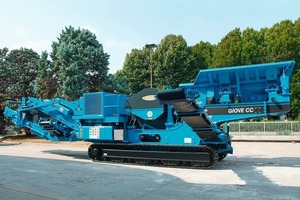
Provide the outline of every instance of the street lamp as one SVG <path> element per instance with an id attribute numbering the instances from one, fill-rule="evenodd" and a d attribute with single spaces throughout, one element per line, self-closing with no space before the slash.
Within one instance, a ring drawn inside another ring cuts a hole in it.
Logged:
<path id="1" fill-rule="evenodd" d="M 150 88 L 152 88 L 152 69 L 153 71 L 152 66 L 152 52 L 154 48 L 156 48 L 157 45 L 155 44 L 147 44 L 144 46 L 150 50 Z"/>

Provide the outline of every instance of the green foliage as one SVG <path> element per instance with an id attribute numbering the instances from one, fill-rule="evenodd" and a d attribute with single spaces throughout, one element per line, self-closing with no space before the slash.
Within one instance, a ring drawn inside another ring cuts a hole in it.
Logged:
<path id="1" fill-rule="evenodd" d="M 197 73 L 198 73 L 200 69 L 206 69 L 212 66 L 214 51 L 216 45 L 213 45 L 208 42 L 205 42 L 201 41 L 195 45 L 191 47 L 192 61 L 192 66 L 194 66 L 194 70 L 196 70 L 191 74 L 195 74 L 195 77 Z"/>
<path id="2" fill-rule="evenodd" d="M 108 80 L 105 81 L 106 84 L 104 88 L 104 91 L 113 93 L 124 94 L 130 94 L 131 92 L 129 87 L 124 77 L 125 76 L 119 76 L 118 73 L 119 75 L 118 71 L 115 75 L 109 74 L 107 78 Z"/>
<path id="3" fill-rule="evenodd" d="M 294 59 L 295 54 L 294 50 L 297 44 L 297 39 L 299 42 L 299 38 L 295 37 L 294 31 L 294 27 L 293 23 L 289 20 L 285 20 L 281 22 L 276 24 L 267 31 L 265 41 L 266 39 L 266 46 L 268 54 L 267 58 L 268 58 L 267 62 L 270 62 L 286 60 Z"/>
<path id="4" fill-rule="evenodd" d="M 288 20 L 283 21 L 280 23 L 274 25 L 270 30 L 269 35 L 274 35 L 273 38 L 278 37 L 277 43 L 273 43 L 274 47 L 269 47 L 272 55 L 278 59 L 285 60 L 296 60 L 296 65 L 292 75 L 291 84 L 291 110 L 288 116 L 293 119 L 299 119 L 300 115 L 300 101 L 299 103 L 300 95 L 300 39 L 300 18 L 294 23 Z M 275 33 L 270 33 L 273 31 Z"/>
<path id="5" fill-rule="evenodd" d="M 20 100 L 21 97 L 34 96 L 34 82 L 38 69 L 39 56 L 36 52 L 31 49 L 21 48 L 17 50 L 13 50 L 8 53 L 8 48 L 0 49 L 0 82 L 1 86 L 0 97 L 1 104 L 0 115 L 0 133 L 3 133 L 6 123 L 3 116 L 3 108 L 5 104 L 6 100 L 12 99 L 15 100 Z"/>
<path id="6" fill-rule="evenodd" d="M 170 84 L 173 87 L 178 87 L 178 84 L 184 82 L 189 82 L 195 77 L 198 72 L 198 68 L 197 71 L 191 68 L 192 58 L 191 54 L 186 42 L 182 36 L 168 35 L 161 42 L 156 49 L 152 49 L 145 47 L 141 50 L 133 49 L 131 53 L 127 54 L 122 71 L 119 74 L 119 76 L 124 76 L 132 92 L 135 93 L 145 88 L 149 88 L 151 85 L 150 81 L 151 67 L 152 65 L 152 87 L 163 88 Z M 153 62 L 151 63 L 151 57 Z"/>
<path id="7" fill-rule="evenodd" d="M 5 92 L 5 91 L 8 86 L 9 76 L 8 72 L 7 63 L 5 59 L 7 55 L 8 51 L 7 47 L 2 49 L 0 49 L 0 85 L 1 83 L 0 91 L 0 110 L 2 110 L 4 104 L 7 96 Z"/>
<path id="8" fill-rule="evenodd" d="M 237 66 L 241 64 L 241 55 L 242 47 L 241 36 L 241 32 L 239 28 L 236 28 L 225 36 L 217 46 L 215 50 L 213 61 L 213 67 L 235 66 Z"/>
<path id="9" fill-rule="evenodd" d="M 8 77 L 6 64 L 5 59 L 8 52 L 8 48 L 2 48 L 4 49 L 0 49 L 0 85 L 1 83 L 0 92 L 0 134 L 3 134 L 5 127 L 6 122 L 5 121 L 3 114 L 5 103 L 6 98 L 6 94 L 5 91 L 8 86 Z"/>
<path id="10" fill-rule="evenodd" d="M 5 91 L 7 98 L 11 99 L 20 100 L 22 97 L 35 96 L 34 89 L 34 83 L 38 70 L 38 66 L 40 57 L 36 52 L 31 49 L 23 48 L 18 49 L 20 50 L 13 50 L 9 53 L 7 55 L 5 59 L 6 65 L 6 73 L 8 86 Z"/>
<path id="11" fill-rule="evenodd" d="M 263 51 L 264 38 L 262 34 L 258 31 L 255 30 L 251 28 L 247 28 L 247 29 L 243 31 L 242 36 L 242 40 L 241 59 L 241 64 L 244 65 L 255 64 L 262 63 L 263 61 L 263 56 L 261 55 Z"/>
<path id="12" fill-rule="evenodd" d="M 102 90 L 102 88 L 107 77 L 109 55 L 105 53 L 101 44 L 97 40 L 95 35 L 88 30 L 82 29 L 75 29 L 71 26 L 64 29 L 60 35 L 57 42 L 53 42 L 52 47 L 51 57 L 53 61 L 54 72 L 60 85 L 58 89 L 58 95 L 68 100 L 73 100 L 79 98 L 85 92 L 93 92 Z"/>
<path id="13" fill-rule="evenodd" d="M 150 49 L 146 48 L 144 48 L 141 50 L 133 49 L 130 54 L 127 54 L 125 59 L 124 66 L 122 72 L 119 72 L 118 78 L 119 77 L 123 76 L 128 84 L 129 87 L 132 92 L 135 93 L 145 88 L 150 88 Z"/>
<path id="14" fill-rule="evenodd" d="M 153 62 L 155 67 L 154 72 L 155 82 L 155 86 L 162 89 L 169 85 L 175 88 L 181 83 L 186 82 L 190 82 L 196 76 L 195 71 L 192 65 L 192 56 L 185 40 L 181 35 L 177 36 L 172 34 L 167 36 L 161 41 L 156 50 L 153 56 Z"/>
<path id="15" fill-rule="evenodd" d="M 42 99 L 50 99 L 54 97 L 57 91 L 57 83 L 55 79 L 54 78 L 53 67 L 51 61 L 47 59 L 48 57 L 48 53 L 46 52 L 42 52 L 41 58 L 39 61 L 39 66 L 36 80 L 35 81 L 34 90 L 36 94 L 36 96 Z"/>
<path id="16" fill-rule="evenodd" d="M 7 54 L 9 50 L 9 49 L 5 47 L 2 49 L 0 49 L 0 63 L 3 63 Z"/>

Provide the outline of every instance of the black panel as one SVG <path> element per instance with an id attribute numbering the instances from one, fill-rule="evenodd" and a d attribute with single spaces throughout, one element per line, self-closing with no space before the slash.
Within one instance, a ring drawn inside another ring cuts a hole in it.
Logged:
<path id="1" fill-rule="evenodd" d="M 264 113 L 264 107 L 262 106 L 238 106 L 228 105 L 230 106 L 223 107 L 221 106 L 217 108 L 216 107 L 212 108 L 211 109 L 208 105 L 206 108 L 209 115 L 218 115 L 224 114 L 228 115 L 235 114 L 260 114 Z"/>
<path id="2" fill-rule="evenodd" d="M 214 107 L 212 108 L 208 106 L 206 107 L 208 115 L 222 115 L 227 114 L 225 115 L 244 114 L 260 114 L 264 113 L 264 106 L 250 106 L 252 105 L 246 106 L 237 106 L 230 105 L 225 107 L 219 106 L 221 107 Z M 289 112 L 290 110 L 290 105 L 282 104 L 276 104 L 274 105 L 267 105 L 267 114 L 273 113 L 284 112 Z"/>
<path id="3" fill-rule="evenodd" d="M 101 99 L 102 93 L 94 93 L 90 94 L 85 94 L 85 115 L 98 115 L 102 114 L 101 105 Z"/>
<path id="4" fill-rule="evenodd" d="M 290 110 L 290 105 L 283 105 L 277 104 L 279 105 L 268 106 L 268 109 L 267 109 L 269 113 L 285 112 L 289 112 Z"/>
<path id="5" fill-rule="evenodd" d="M 157 119 L 153 120 L 149 120 L 143 119 L 137 116 L 135 116 L 135 118 L 139 124 L 139 128 L 140 128 L 145 124 L 150 125 L 148 126 L 153 127 L 157 129 L 165 129 L 166 127 L 167 113 L 167 108 L 165 104 L 164 106 L 164 111 Z M 176 116 L 173 113 L 172 117 L 174 122 L 176 120 Z M 146 126 L 143 128 L 147 129 L 147 126 Z"/>
<path id="6" fill-rule="evenodd" d="M 161 91 L 157 93 L 157 98 L 162 101 L 168 101 L 173 100 L 184 99 L 186 98 L 184 92 L 185 91 L 181 88 L 177 88 L 177 89 Z"/>
<path id="7" fill-rule="evenodd" d="M 178 152 L 158 151 L 152 151 L 132 150 L 128 150 L 120 149 L 122 150 L 116 149 L 103 149 L 103 151 L 104 157 L 129 158 L 135 159 L 139 159 L 158 160 L 156 159 L 162 160 L 183 161 L 203 162 L 205 164 L 209 165 L 211 161 L 210 154 L 209 152 Z"/>
<path id="8" fill-rule="evenodd" d="M 142 90 L 136 94 L 127 99 L 126 106 L 128 108 L 135 109 L 150 108 L 148 109 L 155 108 L 161 108 L 163 107 L 156 98 L 156 95 L 159 90 L 155 88 L 147 88 Z"/>

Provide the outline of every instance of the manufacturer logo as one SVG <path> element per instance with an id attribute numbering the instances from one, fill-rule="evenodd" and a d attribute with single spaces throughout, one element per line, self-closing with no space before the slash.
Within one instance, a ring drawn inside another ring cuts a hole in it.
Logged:
<path id="1" fill-rule="evenodd" d="M 260 110 L 260 108 L 252 107 L 241 107 L 239 108 L 229 108 L 228 111 L 229 114 L 237 114 L 252 113 L 257 113 L 258 110 Z"/>
<path id="2" fill-rule="evenodd" d="M 156 96 L 154 95 L 145 95 L 147 96 L 143 96 L 142 99 L 146 101 L 152 101 L 156 100 Z"/>

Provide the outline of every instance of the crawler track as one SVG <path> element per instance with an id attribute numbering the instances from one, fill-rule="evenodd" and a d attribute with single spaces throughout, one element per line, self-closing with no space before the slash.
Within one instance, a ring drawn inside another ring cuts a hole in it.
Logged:
<path id="1" fill-rule="evenodd" d="M 213 165 L 218 159 L 218 154 L 213 148 L 206 146 L 197 146 L 189 147 L 185 146 L 163 145 L 142 145 L 138 144 L 108 143 L 100 143 L 96 144 L 93 144 L 89 147 L 88 152 L 90 158 L 97 161 L 115 162 L 120 163 L 138 164 L 154 166 L 169 166 L 173 167 L 196 168 L 207 168 Z"/>

